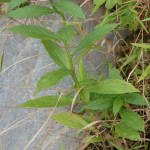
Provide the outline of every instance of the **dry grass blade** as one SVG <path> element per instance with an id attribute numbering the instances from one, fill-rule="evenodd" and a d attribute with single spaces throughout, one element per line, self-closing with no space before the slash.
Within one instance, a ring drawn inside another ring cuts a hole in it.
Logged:
<path id="1" fill-rule="evenodd" d="M 73 99 L 71 107 L 71 115 L 72 113 L 75 101 L 77 97 L 81 90 L 85 88 L 87 86 L 82 86 L 84 87 L 79 88 Z"/>
<path id="2" fill-rule="evenodd" d="M 145 97 L 144 95 L 144 98 L 148 106 L 148 107 L 150 111 L 150 105 L 148 101 Z"/>
<path id="3" fill-rule="evenodd" d="M 16 123 L 5 130 L 0 133 L 0 136 L 12 129 L 25 120 L 32 116 L 36 113 L 38 113 L 36 112 L 38 111 L 34 112 L 28 115 L 28 116 L 21 120 Z"/>
<path id="4" fill-rule="evenodd" d="M 112 52 L 112 47 L 110 39 L 106 38 L 105 38 L 101 41 L 101 45 L 103 48 L 105 43 L 107 40 L 107 46 L 108 52 L 107 50 L 108 53 Z"/>
<path id="5" fill-rule="evenodd" d="M 44 52 L 44 53 L 36 55 L 29 57 L 23 59 L 16 62 L 5 69 L 0 73 L 0 75 L 5 72 L 9 69 L 15 65 L 16 65 L 22 62 L 36 57 L 40 56 L 44 54 L 46 54 L 46 52 Z"/>
<path id="6" fill-rule="evenodd" d="M 89 143 L 83 143 L 76 149 L 79 150 L 85 150 L 89 145 Z"/>
<path id="7" fill-rule="evenodd" d="M 139 64 L 139 61 L 132 70 L 129 75 L 127 79 L 128 82 L 131 76 L 132 75 Z"/>
<path id="8" fill-rule="evenodd" d="M 91 127 L 96 124 L 102 121 L 100 120 L 96 121 L 95 121 L 89 124 L 80 130 L 79 130 L 78 134 L 79 133 L 84 130 L 90 127 Z"/>
<path id="9" fill-rule="evenodd" d="M 25 79 L 30 75 L 33 73 L 38 71 L 47 67 L 49 67 L 55 64 L 54 62 L 52 63 L 51 63 L 42 67 L 38 68 L 39 69 L 34 70 L 21 79 L 18 81 L 21 81 Z"/>

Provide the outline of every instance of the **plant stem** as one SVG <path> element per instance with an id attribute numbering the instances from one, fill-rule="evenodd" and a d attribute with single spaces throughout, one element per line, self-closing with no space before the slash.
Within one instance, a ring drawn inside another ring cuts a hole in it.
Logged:
<path id="1" fill-rule="evenodd" d="M 73 72 L 72 73 L 72 77 L 75 83 L 75 85 L 77 88 L 81 88 L 80 87 L 78 80 L 76 76 L 74 67 L 71 54 L 70 53 L 68 46 L 66 41 L 63 42 L 65 46 L 66 52 L 68 56 L 71 68 Z M 66 20 L 64 16 L 54 5 L 54 4 L 53 0 L 49 0 L 52 6 L 56 13 L 57 13 L 61 16 L 64 23 L 64 26 L 66 26 Z M 82 99 L 83 103 L 86 104 L 84 97 L 83 93 L 82 95 L 82 90 L 79 94 L 81 99 Z"/>
<path id="2" fill-rule="evenodd" d="M 59 11 L 54 5 L 54 4 L 53 0 L 49 0 L 52 6 L 56 13 L 57 13 L 61 16 L 64 23 L 64 26 L 66 26 L 66 20 L 62 12 Z"/>
<path id="3" fill-rule="evenodd" d="M 63 42 L 65 46 L 66 52 L 68 56 L 71 68 L 73 72 L 72 73 L 72 77 L 75 83 L 75 87 L 77 88 L 81 88 L 79 84 L 78 80 L 75 73 L 74 65 L 72 59 L 72 55 L 71 55 L 66 41 Z M 59 11 L 54 5 L 54 4 L 53 0 L 49 0 L 52 6 L 56 13 L 57 13 L 61 16 L 64 23 L 64 28 L 66 25 L 66 20 L 62 12 Z M 85 104 L 86 104 L 85 98 L 83 93 L 82 90 L 79 94 L 82 102 Z M 91 114 L 90 110 L 89 113 Z M 93 117 L 93 114 L 92 115 Z"/>
<path id="4" fill-rule="evenodd" d="M 75 80 L 76 87 L 79 88 L 80 88 L 80 86 L 76 77 L 75 72 L 74 66 L 72 60 L 72 56 L 71 55 L 66 41 L 64 41 L 64 45 L 65 45 L 66 52 L 68 56 L 71 68 L 73 71 L 72 75 L 74 80 Z"/>
<path id="5" fill-rule="evenodd" d="M 102 134 L 99 134 L 101 141 L 102 139 L 103 150 L 106 150 L 105 141 L 104 141 L 102 136 L 100 135 Z"/>
<path id="6" fill-rule="evenodd" d="M 64 45 L 65 45 L 66 52 L 68 56 L 71 68 L 73 72 L 72 73 L 72 77 L 75 83 L 75 87 L 77 88 L 81 88 L 79 84 L 78 80 L 75 73 L 75 70 L 72 59 L 72 55 L 71 55 L 66 41 L 64 41 Z M 86 106 L 87 102 L 85 101 L 85 97 L 83 92 L 82 90 L 79 94 L 80 98 L 84 105 L 85 104 Z M 91 110 L 87 110 L 91 116 L 95 119 L 95 117 L 92 111 Z"/>
<path id="7" fill-rule="evenodd" d="M 71 55 L 66 41 L 64 41 L 64 45 L 65 45 L 66 52 L 68 56 L 70 64 L 70 66 L 73 72 L 72 73 L 72 77 L 75 83 L 75 87 L 78 88 L 80 88 L 80 86 L 77 78 L 75 73 L 75 69 L 73 64 L 72 57 Z M 86 104 L 84 96 L 82 92 L 82 90 L 79 94 L 81 99 L 82 100 L 84 104 Z"/>

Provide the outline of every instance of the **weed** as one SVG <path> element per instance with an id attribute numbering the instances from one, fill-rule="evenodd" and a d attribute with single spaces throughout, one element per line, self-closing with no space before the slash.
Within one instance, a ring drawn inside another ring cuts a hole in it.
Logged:
<path id="1" fill-rule="evenodd" d="M 95 29 L 84 37 L 79 37 L 82 39 L 72 53 L 69 50 L 69 46 L 76 34 L 76 28 L 75 23 L 71 24 L 66 21 L 64 14 L 68 14 L 73 16 L 75 20 L 81 19 L 84 20 L 86 19 L 85 15 L 80 7 L 74 3 L 68 0 L 61 0 L 56 2 L 50 1 L 52 8 L 36 5 L 31 5 L 27 6 L 21 5 L 21 4 L 27 0 L 10 1 L 8 9 L 7 17 L 14 18 L 25 18 L 38 17 L 54 13 L 59 14 L 62 18 L 64 25 L 60 30 L 55 33 L 43 27 L 32 25 L 20 25 L 8 28 L 8 30 L 21 35 L 42 40 L 43 45 L 52 59 L 59 67 L 59 69 L 49 72 L 41 77 L 37 84 L 35 95 L 36 94 L 63 81 L 66 77 L 71 76 L 74 81 L 71 93 L 66 93 L 58 95 L 45 96 L 31 100 L 19 105 L 18 107 L 34 107 L 38 108 L 45 107 L 56 107 L 68 105 L 71 105 L 71 113 L 66 112 L 54 114 L 52 116 L 56 121 L 71 128 L 79 129 L 79 134 L 85 131 L 90 134 L 82 140 L 85 143 L 94 143 L 95 146 L 105 150 L 115 148 L 120 150 L 127 149 L 134 149 L 147 148 L 147 142 L 148 140 L 146 131 L 149 128 L 147 123 L 149 119 L 145 113 L 150 104 L 147 98 L 150 92 L 145 89 L 145 84 L 148 79 L 150 71 L 150 67 L 148 63 L 144 63 L 144 56 L 143 54 L 148 52 L 150 47 L 149 43 L 144 43 L 144 34 L 149 34 L 148 28 L 149 12 L 149 1 L 110 0 L 94 0 L 95 7 L 92 13 L 93 15 L 102 4 L 105 4 L 106 10 L 103 22 L 96 26 Z M 132 42 L 130 53 L 122 59 L 123 63 L 121 65 L 120 70 L 127 75 L 127 82 L 123 79 L 117 69 L 110 67 L 109 72 L 109 79 L 103 78 L 99 74 L 98 76 L 99 80 L 95 80 L 95 77 L 89 75 L 85 68 L 83 61 L 84 55 L 89 51 L 97 48 L 94 44 L 98 41 L 106 37 L 110 32 L 119 30 L 126 28 L 130 30 L 140 30 L 142 34 L 142 39 L 137 39 L 138 43 Z M 135 87 L 128 81 L 134 82 L 137 84 L 142 82 L 144 88 Z M 74 105 L 82 104 L 82 108 L 79 107 L 79 112 L 73 113 Z M 64 44 L 65 51 L 58 45 Z M 76 72 L 75 68 L 75 64 L 78 64 L 78 68 Z M 135 80 L 131 79 L 132 74 L 135 78 Z M 17 8 L 20 4 L 21 8 Z M 93 149 L 92 145 L 89 149 Z M 78 55 L 77 57 L 78 52 L 82 52 Z M 75 60 L 73 58 L 77 56 Z M 142 91 L 142 96 L 140 93 Z M 64 149 L 62 144 L 62 149 Z"/>

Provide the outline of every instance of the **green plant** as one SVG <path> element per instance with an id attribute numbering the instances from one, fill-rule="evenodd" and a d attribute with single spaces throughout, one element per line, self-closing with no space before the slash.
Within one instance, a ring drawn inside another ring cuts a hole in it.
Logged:
<path id="1" fill-rule="evenodd" d="M 75 19 L 79 18 L 84 20 L 86 18 L 81 8 L 68 0 L 61 0 L 57 2 L 50 1 L 52 8 L 36 5 L 24 6 L 21 8 L 15 8 L 26 0 L 10 1 L 8 12 L 6 16 L 12 18 L 28 18 L 41 16 L 55 13 L 59 14 L 62 18 L 64 25 L 60 30 L 55 33 L 43 27 L 30 25 L 21 25 L 8 28 L 8 30 L 21 35 L 42 40 L 43 45 L 52 59 L 59 67 L 59 69 L 49 72 L 40 78 L 37 84 L 37 87 L 35 93 L 36 94 L 44 90 L 57 84 L 63 80 L 68 76 L 71 76 L 74 82 L 73 85 L 73 90 L 69 93 L 41 97 L 31 100 L 19 105 L 18 107 L 34 107 L 38 108 L 45 107 L 56 107 L 68 105 L 71 105 L 71 113 L 66 113 L 66 112 L 54 114 L 52 116 L 56 121 L 71 128 L 79 129 L 82 135 L 82 131 L 88 131 L 90 135 L 84 138 L 82 142 L 89 143 L 102 143 L 102 148 L 105 150 L 109 147 L 114 147 L 120 150 L 127 149 L 126 140 L 141 142 L 144 131 L 144 121 L 138 112 L 134 111 L 131 106 L 134 105 L 146 107 L 149 103 L 139 93 L 140 91 L 131 84 L 125 81 L 120 75 L 119 71 L 110 67 L 109 72 L 109 79 L 103 79 L 99 74 L 98 76 L 99 80 L 95 80 L 95 77 L 89 77 L 82 60 L 84 56 L 89 50 L 98 48 L 93 44 L 100 40 L 115 29 L 118 30 L 121 24 L 124 26 L 128 24 L 130 29 L 137 29 L 136 25 L 130 25 L 127 21 L 127 17 L 140 24 L 146 32 L 148 32 L 145 26 L 138 18 L 134 9 L 128 9 L 129 5 L 122 8 L 122 0 L 117 1 L 117 4 L 120 5 L 120 10 L 118 14 L 114 13 L 107 15 L 102 23 L 97 26 L 94 30 L 84 37 L 71 54 L 68 45 L 72 43 L 72 38 L 76 35 L 75 30 L 75 24 L 66 23 L 64 13 L 74 16 Z M 114 7 L 116 3 L 116 0 L 110 1 L 111 0 L 97 1 L 95 0 L 96 7 L 93 12 L 94 13 L 99 6 L 106 1 L 106 7 L 108 10 Z M 77 106 L 82 104 L 82 107 L 79 107 L 79 112 L 73 112 L 73 110 L 75 103 Z M 147 70 L 149 71 L 149 65 L 139 80 L 139 81 L 148 75 Z M 114 23 L 108 24 L 111 21 L 115 20 L 119 15 L 120 19 L 120 23 Z M 75 57 L 79 51 L 81 52 L 73 62 L 73 57 Z M 60 43 L 63 43 L 65 52 L 60 46 Z M 75 66 L 78 62 L 78 68 L 76 73 Z M 132 147 L 129 149 L 137 149 L 136 147 Z M 128 14 L 132 14 L 130 18 Z M 139 147 L 144 145 L 138 145 Z M 136 57 L 136 55 L 132 60 Z M 64 149 L 62 145 L 62 149 Z"/>
<path id="2" fill-rule="evenodd" d="M 144 30 L 148 33 L 150 33 L 149 32 L 146 27 L 143 21 L 148 21 L 149 11 L 149 2 L 145 1 L 137 1 L 139 2 L 132 0 L 98 0 L 94 0 L 94 4 L 96 5 L 94 9 L 93 10 L 92 14 L 94 14 L 103 3 L 105 3 L 106 10 L 106 14 L 102 23 L 97 26 L 100 26 L 109 22 L 114 21 L 119 21 L 122 27 L 128 27 L 129 30 L 137 30 L 139 25 L 141 25 Z M 140 18 L 147 18 L 147 20 L 143 20 Z M 113 11 L 110 13 L 108 13 L 109 10 Z"/>

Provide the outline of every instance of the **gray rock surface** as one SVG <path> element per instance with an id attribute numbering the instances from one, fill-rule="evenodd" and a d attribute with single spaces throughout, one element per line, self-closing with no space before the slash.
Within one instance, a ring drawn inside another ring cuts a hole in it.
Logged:
<path id="1" fill-rule="evenodd" d="M 4 50 L 4 61 L 3 68 L 0 79 L 0 150 L 23 150 L 45 122 L 53 109 L 33 109 L 15 108 L 15 106 L 35 97 L 34 94 L 36 84 L 40 77 L 46 73 L 57 68 L 57 67 L 49 57 L 44 48 L 39 40 L 28 38 L 5 31 L 1 31 L 6 25 L 9 21 L 3 18 L 0 18 L 0 56 Z M 76 130 L 72 130 L 57 123 L 54 120 L 50 119 L 44 128 L 31 144 L 28 148 L 28 150 L 33 150 L 37 149 L 44 150 L 60 150 L 61 145 L 62 141 L 67 150 L 75 150 L 80 144 L 80 140 L 76 138 L 77 132 Z M 105 72 L 108 76 L 108 68 L 103 66 L 104 62 L 107 59 L 103 53 L 97 53 L 93 52 L 90 56 L 89 59 L 93 64 L 96 69 L 93 68 L 94 71 Z M 62 19 L 57 15 L 52 15 L 41 18 L 43 23 L 50 29 L 56 31 L 63 25 L 59 22 Z M 68 78 L 54 88 L 61 89 L 67 89 L 71 87 L 72 80 Z M 95 21 L 91 21 L 84 23 L 84 29 L 88 32 L 92 31 L 94 26 L 98 23 Z M 38 97 L 48 95 L 52 95 L 57 94 L 57 90 L 46 90 L 35 96 Z M 91 6 L 88 2 L 84 8 L 85 12 L 87 12 L 87 19 L 90 13 L 88 7 L 91 11 Z M 69 110 L 69 107 L 61 108 L 56 109 L 56 112 L 60 112 L 64 111 Z M 104 14 L 104 10 L 102 8 L 96 15 L 98 17 Z M 110 34 L 108 37 L 113 45 L 114 39 L 114 35 Z M 37 24 L 36 20 L 28 20 L 27 22 L 31 24 Z M 106 43 L 104 51 L 107 52 L 107 45 Z M 99 65 L 104 67 L 96 67 Z M 113 58 L 111 55 L 111 61 Z"/>

